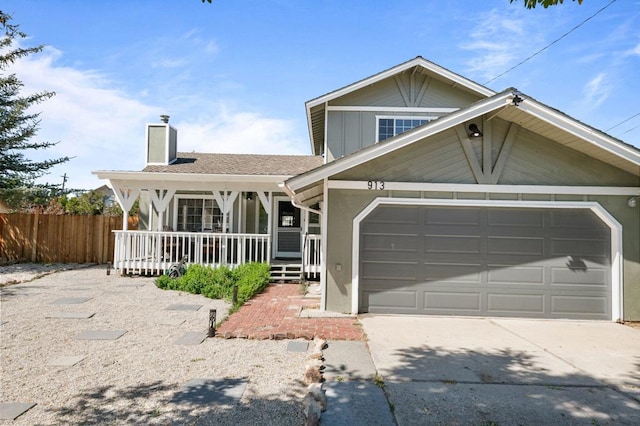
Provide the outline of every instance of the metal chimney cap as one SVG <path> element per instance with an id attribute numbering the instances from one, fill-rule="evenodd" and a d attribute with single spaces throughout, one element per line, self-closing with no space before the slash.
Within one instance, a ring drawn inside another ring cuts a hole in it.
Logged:
<path id="1" fill-rule="evenodd" d="M 163 123 L 168 123 L 169 121 L 170 116 L 165 114 L 161 115 L 160 114 L 160 118 Z"/>

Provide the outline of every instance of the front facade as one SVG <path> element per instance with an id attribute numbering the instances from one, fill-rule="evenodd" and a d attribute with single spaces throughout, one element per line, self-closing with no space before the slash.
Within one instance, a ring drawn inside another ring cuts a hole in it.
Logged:
<path id="1" fill-rule="evenodd" d="M 272 215 L 266 233 L 277 238 L 275 200 L 294 213 L 284 223 L 296 224 L 295 210 L 308 220 L 292 230 L 289 241 L 305 241 L 300 236 L 309 234 L 309 215 L 313 215 L 313 229 L 322 243 L 314 248 L 318 255 L 324 309 L 342 312 L 367 312 L 448 315 L 640 320 L 640 151 L 510 88 L 498 94 L 419 57 L 306 103 L 314 164 L 308 164 L 306 170 L 291 170 L 274 177 L 271 188 L 236 188 L 233 181 L 217 173 L 227 192 L 211 195 L 218 205 L 245 203 L 248 197 L 226 199 L 236 191 L 252 191 Z M 150 230 L 156 222 L 180 227 L 187 198 L 168 191 L 163 196 L 174 207 L 159 220 L 150 216 Z M 226 222 L 224 231 L 256 231 L 246 223 L 261 223 L 245 209 L 235 210 L 245 216 Z M 212 186 L 192 179 L 183 191 L 201 191 Z M 149 166 L 142 173 L 162 175 L 164 180 L 172 173 Z M 280 255 L 272 242 L 271 259 Z M 294 250 L 288 256 L 301 256 Z"/>

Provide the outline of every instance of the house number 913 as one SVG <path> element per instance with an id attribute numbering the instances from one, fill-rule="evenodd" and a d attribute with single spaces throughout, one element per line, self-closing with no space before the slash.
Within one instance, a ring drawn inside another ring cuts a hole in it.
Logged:
<path id="1" fill-rule="evenodd" d="M 367 186 L 369 190 L 384 190 L 385 188 L 385 182 L 383 181 L 371 181 L 371 180 L 367 182 Z"/>

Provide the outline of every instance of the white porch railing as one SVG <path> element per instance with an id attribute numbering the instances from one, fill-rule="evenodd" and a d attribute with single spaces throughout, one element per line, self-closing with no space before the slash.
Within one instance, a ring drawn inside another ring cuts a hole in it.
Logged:
<path id="1" fill-rule="evenodd" d="M 317 278 L 320 276 L 322 260 L 321 239 L 321 235 L 311 234 L 305 234 L 303 237 L 303 257 L 302 259 L 304 275 L 309 278 Z"/>
<path id="2" fill-rule="evenodd" d="M 271 240 L 269 234 L 245 234 L 190 232 L 130 231 L 115 231 L 115 250 L 113 267 L 121 272 L 157 275 L 162 274 L 173 264 L 178 262 L 186 256 L 188 263 L 194 263 L 215 266 L 226 265 L 234 267 L 240 264 L 252 262 L 270 262 L 271 252 Z"/>

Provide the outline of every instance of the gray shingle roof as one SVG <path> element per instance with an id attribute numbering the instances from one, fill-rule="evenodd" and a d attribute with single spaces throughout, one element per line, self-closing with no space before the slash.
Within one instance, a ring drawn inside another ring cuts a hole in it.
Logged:
<path id="1" fill-rule="evenodd" d="M 247 154 L 223 154 L 201 153 L 178 153 L 177 161 L 169 165 L 148 165 L 141 171 L 146 172 L 169 173 L 215 174 L 242 175 L 279 175 L 294 176 L 306 172 L 322 165 L 323 161 L 322 156 L 294 155 L 269 155 Z"/>

